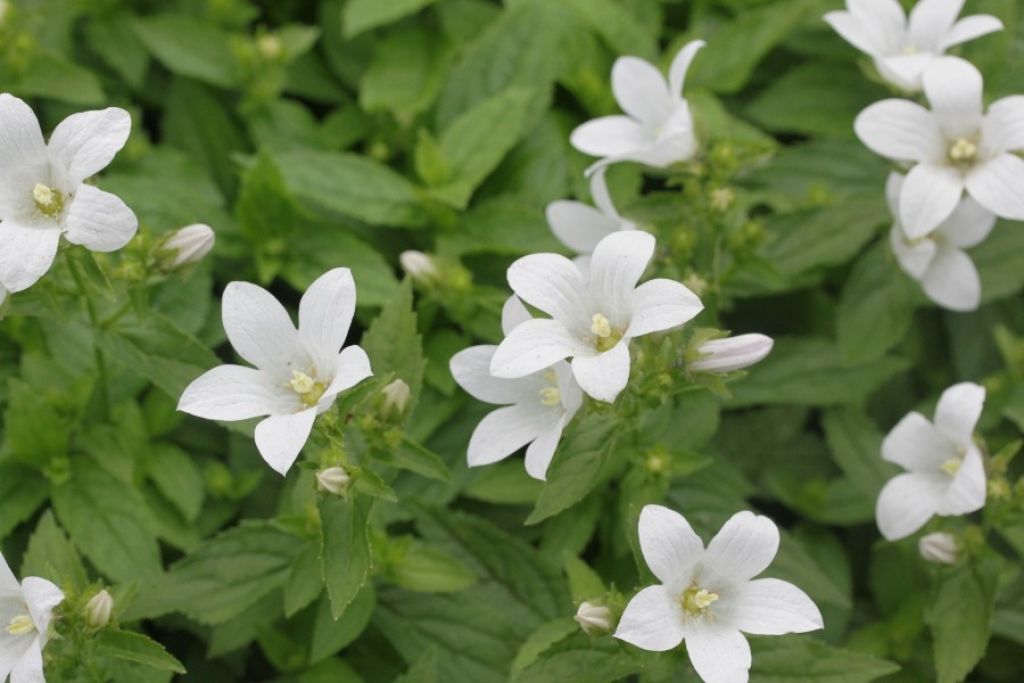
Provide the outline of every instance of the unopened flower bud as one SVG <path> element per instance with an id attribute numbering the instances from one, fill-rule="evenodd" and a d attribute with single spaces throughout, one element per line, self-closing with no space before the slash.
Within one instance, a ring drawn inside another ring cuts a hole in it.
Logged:
<path id="1" fill-rule="evenodd" d="M 703 343 L 697 348 L 702 357 L 690 364 L 690 370 L 702 372 L 726 373 L 745 368 L 758 362 L 768 355 L 773 346 L 773 340 L 765 335 L 757 334 L 746 334 L 733 337 L 711 340 Z"/>
<path id="2" fill-rule="evenodd" d="M 401 379 L 396 379 L 382 389 L 382 394 L 384 398 L 382 408 L 382 412 L 385 417 L 396 417 L 404 414 L 409 402 L 411 395 L 411 391 L 409 385 Z"/>
<path id="3" fill-rule="evenodd" d="M 104 628 L 109 624 L 113 609 L 114 602 L 110 593 L 105 588 L 93 596 L 88 602 L 85 609 L 86 620 L 89 627 L 96 630 Z"/>
<path id="4" fill-rule="evenodd" d="M 161 245 L 162 267 L 166 270 L 173 270 L 189 264 L 199 262 L 212 250 L 215 240 L 214 232 L 209 226 L 202 224 L 192 224 L 175 232 Z"/>
<path id="5" fill-rule="evenodd" d="M 259 37 L 256 42 L 257 49 L 262 57 L 268 61 L 274 61 L 281 56 L 283 49 L 281 41 L 275 34 L 266 34 Z"/>
<path id="6" fill-rule="evenodd" d="M 402 267 L 414 280 L 425 283 L 437 280 L 440 274 L 438 269 L 433 259 L 428 255 L 422 252 L 413 250 L 408 250 L 401 253 L 399 259 Z"/>
<path id="7" fill-rule="evenodd" d="M 959 545 L 955 537 L 948 533 L 942 532 L 935 532 L 921 537 L 918 544 L 920 554 L 928 562 L 951 565 L 957 561 L 959 553 Z"/>
<path id="8" fill-rule="evenodd" d="M 318 489 L 337 495 L 343 495 L 346 491 L 350 483 L 351 479 L 349 475 L 343 467 L 338 466 L 334 466 L 319 471 L 316 476 Z"/>
<path id="9" fill-rule="evenodd" d="M 587 635 L 594 636 L 603 635 L 611 632 L 613 627 L 612 622 L 612 615 L 609 608 L 602 605 L 584 601 L 580 605 L 574 618 L 581 628 Z"/>

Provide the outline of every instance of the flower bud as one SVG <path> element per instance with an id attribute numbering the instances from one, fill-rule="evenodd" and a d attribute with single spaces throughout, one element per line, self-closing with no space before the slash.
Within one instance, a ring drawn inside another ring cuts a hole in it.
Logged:
<path id="1" fill-rule="evenodd" d="M 690 370 L 701 372 L 726 373 L 749 367 L 766 357 L 773 347 L 773 340 L 765 335 L 757 334 L 746 334 L 733 337 L 706 341 L 697 348 L 702 357 L 690 364 Z"/>
<path id="2" fill-rule="evenodd" d="M 162 266 L 165 270 L 173 270 L 200 261 L 212 250 L 215 240 L 214 232 L 209 226 L 202 224 L 194 224 L 183 228 L 171 234 L 161 246 Z"/>
<path id="3" fill-rule="evenodd" d="M 408 250 L 401 253 L 399 259 L 402 267 L 414 280 L 424 283 L 438 280 L 440 273 L 433 259 L 428 255 L 422 252 L 413 250 Z"/>
<path id="4" fill-rule="evenodd" d="M 943 532 L 935 532 L 921 537 L 918 544 L 920 554 L 928 562 L 951 565 L 956 563 L 959 553 L 959 545 L 956 539 L 951 534 Z"/>
<path id="5" fill-rule="evenodd" d="M 283 54 L 283 47 L 280 38 L 273 34 L 266 34 L 259 37 L 256 42 L 257 49 L 262 57 L 267 61 L 275 61 Z"/>
<path id="6" fill-rule="evenodd" d="M 409 385 L 401 379 L 396 379 L 382 389 L 383 399 L 382 412 L 385 418 L 398 417 L 404 414 L 409 402 L 411 395 L 411 391 Z"/>
<path id="7" fill-rule="evenodd" d="M 336 495 L 343 495 L 347 490 L 351 480 L 350 476 L 344 468 L 339 466 L 334 466 L 318 471 L 316 478 L 318 489 Z"/>
<path id="8" fill-rule="evenodd" d="M 104 628 L 109 624 L 111 618 L 114 602 L 110 593 L 105 588 L 93 596 L 86 605 L 85 610 L 86 620 L 89 627 L 96 630 Z"/>
<path id="9" fill-rule="evenodd" d="M 588 635 L 593 636 L 603 635 L 612 632 L 612 615 L 609 608 L 602 605 L 584 601 L 580 605 L 574 618 L 584 632 Z"/>

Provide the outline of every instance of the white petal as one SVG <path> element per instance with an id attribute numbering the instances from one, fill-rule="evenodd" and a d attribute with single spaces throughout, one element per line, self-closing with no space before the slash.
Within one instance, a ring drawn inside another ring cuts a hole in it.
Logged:
<path id="1" fill-rule="evenodd" d="M 825 14 L 823 18 L 840 36 L 858 50 L 872 56 L 881 56 L 884 51 L 878 35 L 867 25 L 848 11 L 833 11 Z"/>
<path id="2" fill-rule="evenodd" d="M 967 137 L 977 134 L 982 118 L 982 99 L 983 83 L 981 74 L 976 67 L 961 58 L 948 56 L 934 59 L 923 75 L 923 86 L 932 110 L 942 129 L 949 138 Z"/>
<path id="3" fill-rule="evenodd" d="M 50 138 L 48 149 L 54 167 L 66 173 L 69 184 L 73 187 L 106 167 L 127 142 L 131 128 L 131 118 L 128 112 L 119 108 L 113 107 L 108 109 L 71 114 L 55 128 Z"/>
<path id="4" fill-rule="evenodd" d="M 652 124 L 662 121 L 668 116 L 671 100 L 666 81 L 658 69 L 648 62 L 636 57 L 627 56 L 618 58 L 614 63 L 611 77 L 613 94 L 624 112 L 639 121 Z"/>
<path id="5" fill-rule="evenodd" d="M 531 442 L 527 448 L 525 459 L 526 472 L 533 478 L 541 480 L 546 480 L 546 472 L 552 460 L 562 435 L 566 420 L 563 416 L 551 427 L 543 431 Z"/>
<path id="6" fill-rule="evenodd" d="M 532 319 L 532 316 L 523 304 L 521 300 L 515 295 L 511 295 L 506 300 L 502 310 L 502 332 L 507 335 L 517 326 L 523 322 Z"/>
<path id="7" fill-rule="evenodd" d="M 915 239 L 925 236 L 949 217 L 960 202 L 963 194 L 964 181 L 960 173 L 951 167 L 925 163 L 919 163 L 909 172 L 904 182 L 900 197 L 900 221 L 908 238 Z"/>
<path id="8" fill-rule="evenodd" d="M 692 40 L 681 48 L 674 57 L 670 66 L 669 75 L 669 85 L 670 93 L 673 98 L 681 98 L 687 73 L 694 58 L 699 50 L 705 46 L 704 40 Z"/>
<path id="9" fill-rule="evenodd" d="M 1004 26 L 998 18 L 990 15 L 973 15 L 964 18 L 957 22 L 946 36 L 941 45 L 941 49 L 946 49 L 996 31 L 1002 30 Z"/>
<path id="10" fill-rule="evenodd" d="M 603 117 L 589 121 L 577 127 L 571 134 L 570 142 L 576 149 L 588 155 L 602 157 L 626 154 L 651 144 L 651 138 L 643 126 L 629 117 L 620 115 Z"/>
<path id="11" fill-rule="evenodd" d="M 968 192 L 980 205 L 1001 217 L 1016 220 L 1024 220 L 1024 161 L 1015 155 L 1004 153 L 972 168 L 966 177 L 966 187 Z"/>
<path id="12" fill-rule="evenodd" d="M 318 277 L 309 287 L 301 299 L 299 309 L 299 335 L 306 344 L 320 373 L 331 371 L 350 329 L 356 306 L 356 288 L 351 272 L 348 268 L 335 268 Z"/>
<path id="13" fill-rule="evenodd" d="M 29 646 L 11 672 L 10 677 L 10 683 L 45 683 L 42 656 L 42 648 L 39 637 L 31 642 Z"/>
<path id="14" fill-rule="evenodd" d="M 942 474 L 928 474 L 916 472 L 911 472 L 898 475 L 885 484 L 880 493 L 876 506 L 876 517 L 879 530 L 885 538 L 891 541 L 899 540 L 916 532 L 936 513 L 950 483 L 949 477 Z"/>
<path id="15" fill-rule="evenodd" d="M 575 355 L 571 363 L 573 374 L 581 389 L 592 398 L 609 403 L 614 402 L 617 396 L 628 384 L 630 369 L 630 356 L 628 346 L 625 340 L 621 340 L 610 350 L 590 356 Z"/>
<path id="16" fill-rule="evenodd" d="M 185 389 L 178 403 L 178 410 L 206 419 L 230 421 L 247 419 L 259 416 L 292 411 L 298 406 L 297 396 L 290 396 L 281 388 L 275 387 L 272 380 L 262 371 L 237 365 L 223 365 L 209 370 L 195 380 Z"/>
<path id="17" fill-rule="evenodd" d="M 751 652 L 748 642 L 739 630 L 715 624 L 701 624 L 699 628 L 688 629 L 685 637 L 688 656 L 695 670 L 705 683 L 747 683 L 751 664 Z"/>
<path id="18" fill-rule="evenodd" d="M 571 420 L 582 405 L 583 393 L 573 375 L 570 364 L 561 360 L 552 367 L 555 373 L 561 397 L 561 401 L 565 414 L 566 424 Z"/>
<path id="19" fill-rule="evenodd" d="M 628 603 L 617 626 L 614 637 L 645 650 L 659 652 L 670 650 L 678 646 L 683 641 L 683 614 L 674 595 L 663 586 L 650 586 L 637 593 Z"/>
<path id="20" fill-rule="evenodd" d="M 987 489 L 987 481 L 983 462 L 977 447 L 971 446 L 961 465 L 939 504 L 937 513 L 941 515 L 961 515 L 970 513 L 981 509 L 985 504 Z"/>
<path id="21" fill-rule="evenodd" d="M 505 338 L 495 351 L 490 367 L 491 373 L 494 377 L 507 379 L 523 377 L 545 369 L 557 362 L 574 354 L 577 349 L 577 342 L 559 321 L 546 319 L 535 319 L 520 324 Z"/>
<path id="22" fill-rule="evenodd" d="M 138 228 L 138 219 L 129 207 L 117 196 L 99 189 L 91 185 L 80 185 L 67 211 L 65 236 L 69 242 L 81 245 L 94 252 L 111 252 L 122 248 L 134 237 Z"/>
<path id="23" fill-rule="evenodd" d="M 803 633 L 823 628 L 823 617 L 814 602 L 799 588 L 788 582 L 772 578 L 754 580 L 740 586 L 730 600 L 735 603 L 735 615 L 732 623 L 744 632 L 757 635 L 781 635 L 791 633 Z"/>
<path id="24" fill-rule="evenodd" d="M 353 345 L 343 349 L 335 358 L 332 370 L 334 374 L 332 381 L 325 391 L 318 405 L 321 413 L 325 411 L 331 405 L 338 394 L 358 384 L 373 374 L 367 354 L 360 346 Z"/>
<path id="25" fill-rule="evenodd" d="M 527 378 L 517 379 L 504 379 L 493 377 L 490 372 L 491 362 L 497 346 L 491 345 L 479 345 L 459 351 L 451 358 L 449 366 L 454 379 L 459 386 L 476 399 L 488 403 L 502 405 L 515 403 L 524 397 L 524 386 L 531 384 Z"/>
<path id="26" fill-rule="evenodd" d="M 983 411 L 986 394 L 984 387 L 970 382 L 962 382 L 947 388 L 941 395 L 936 407 L 934 423 L 937 429 L 955 443 L 961 445 L 971 444 L 973 433 Z"/>
<path id="27" fill-rule="evenodd" d="M 0 221 L 0 280 L 5 288 L 11 292 L 21 291 L 33 285 L 48 271 L 56 255 L 60 239 L 60 230 L 55 224 L 41 225 L 28 225 L 9 220 Z"/>
<path id="28" fill-rule="evenodd" d="M 638 538 L 645 561 L 650 570 L 663 584 L 674 590 L 686 589 L 685 583 L 689 581 L 692 567 L 702 558 L 705 548 L 700 537 L 695 533 L 684 516 L 673 510 L 659 505 L 649 504 L 642 509 L 638 524 Z"/>
<path id="29" fill-rule="evenodd" d="M 927 53 L 919 53 L 907 55 L 901 54 L 879 58 L 875 60 L 876 67 L 883 78 L 905 92 L 912 93 L 919 92 L 922 88 L 922 81 L 924 73 L 934 59 L 934 55 Z"/>
<path id="30" fill-rule="evenodd" d="M 936 242 L 931 239 L 925 239 L 913 242 L 908 241 L 903 229 L 897 222 L 890 231 L 890 245 L 902 269 L 915 280 L 920 280 L 927 271 L 929 266 L 934 259 L 938 249 Z"/>
<path id="31" fill-rule="evenodd" d="M 2 553 L 0 553 L 0 592 L 20 591 L 20 585 Z"/>
<path id="32" fill-rule="evenodd" d="M 968 196 L 963 199 L 948 219 L 937 228 L 937 232 L 945 236 L 953 246 L 964 249 L 978 245 L 989 235 L 996 222 L 996 216 Z"/>
<path id="33" fill-rule="evenodd" d="M 1006 152 L 1024 149 L 1024 96 L 1017 95 L 1000 99 L 993 103 L 988 109 L 983 119 L 981 144 L 984 152 L 993 155 L 999 152 Z"/>
<path id="34" fill-rule="evenodd" d="M 930 299 L 941 306 L 952 311 L 967 312 L 976 310 L 980 304 L 981 292 L 981 281 L 974 263 L 964 251 L 950 246 L 938 250 L 934 259 L 921 280 L 922 287 Z"/>
<path id="35" fill-rule="evenodd" d="M 666 279 L 655 279 L 644 283 L 633 291 L 631 304 L 632 316 L 626 335 L 631 338 L 658 331 L 666 330 L 683 324 L 693 318 L 703 310 L 703 305 L 697 295 L 680 283 Z"/>
<path id="36" fill-rule="evenodd" d="M 780 539 L 778 528 L 769 518 L 746 511 L 735 514 L 727 521 L 708 545 L 702 565 L 717 576 L 732 582 L 744 582 L 761 573 L 770 565 L 778 550 Z"/>
<path id="37" fill-rule="evenodd" d="M 702 344 L 698 350 L 705 355 L 698 360 L 690 364 L 690 369 L 696 371 L 726 373 L 745 368 L 760 362 L 768 355 L 773 347 L 774 342 L 770 337 L 760 334 L 745 334 L 719 339 L 711 340 Z"/>
<path id="38" fill-rule="evenodd" d="M 22 588 L 25 602 L 37 630 L 41 634 L 47 634 L 53 611 L 64 599 L 64 594 L 56 585 L 45 579 L 37 577 L 26 577 L 22 583 Z"/>
<path id="39" fill-rule="evenodd" d="M 525 256 L 512 263 L 507 272 L 507 278 L 511 287 L 522 300 L 570 326 L 576 324 L 589 324 L 589 320 L 583 320 L 586 316 L 586 292 L 583 278 L 578 268 L 568 259 L 560 255 L 543 253 Z"/>
<path id="40" fill-rule="evenodd" d="M 12 636 L 3 631 L 0 635 L 0 681 L 7 681 L 7 676 L 25 657 L 30 648 L 40 649 L 38 638 L 31 635 L 23 636 Z M 9 619 L 23 612 L 20 602 L 20 592 L 18 596 L 12 599 L 15 604 L 11 605 L 14 611 L 3 613 Z"/>
<path id="41" fill-rule="evenodd" d="M 653 255 L 655 246 L 655 237 L 643 231 L 620 231 L 606 237 L 596 246 L 591 259 L 588 286 L 591 302 L 598 312 L 606 316 L 615 328 L 629 324 L 632 312 L 634 289 Z"/>
<path id="42" fill-rule="evenodd" d="M 578 253 L 590 254 L 602 238 L 619 229 L 621 223 L 592 207 L 581 202 L 569 200 L 557 200 L 548 205 L 546 211 L 547 222 L 556 238 L 566 246 Z"/>
<path id="43" fill-rule="evenodd" d="M 280 474 L 285 475 L 297 458 L 309 436 L 317 414 L 316 407 L 285 415 L 273 415 L 260 422 L 255 428 L 255 441 L 260 454 L 270 467 Z"/>
<path id="44" fill-rule="evenodd" d="M 935 116 L 922 106 L 907 100 L 889 99 L 872 104 L 861 112 L 854 121 L 854 129 L 860 140 L 870 149 L 881 156 L 900 161 L 938 161 L 946 157 L 947 145 Z"/>
<path id="45" fill-rule="evenodd" d="M 502 460 L 537 438 L 539 434 L 551 425 L 551 410 L 542 404 L 539 399 L 530 404 L 524 403 L 503 407 L 493 411 L 484 417 L 473 432 L 468 448 L 467 461 L 470 467 L 486 465 Z"/>
<path id="46" fill-rule="evenodd" d="M 19 98 L 3 93 L 0 97 L 0 158 L 3 162 L 0 172 L 0 218 L 10 218 L 20 206 L 32 207 L 31 190 L 35 183 L 45 180 L 49 172 L 46 148 L 37 118 L 29 106 Z"/>
<path id="47" fill-rule="evenodd" d="M 885 189 L 885 194 L 887 205 L 891 215 L 894 219 L 898 220 L 899 216 L 899 198 L 905 178 L 902 174 L 895 172 L 890 172 L 887 177 Z"/>
<path id="48" fill-rule="evenodd" d="M 882 53 L 889 54 L 902 48 L 906 37 L 907 19 L 905 12 L 897 0 L 847 0 L 847 6 L 851 13 L 874 32 Z"/>
<path id="49" fill-rule="evenodd" d="M 943 463 L 956 454 L 956 445 L 939 432 L 932 423 L 919 413 L 911 412 L 904 417 L 884 438 L 881 451 L 883 459 L 899 465 L 907 470 L 932 472 L 939 468 Z"/>
<path id="50" fill-rule="evenodd" d="M 298 334 L 287 312 L 274 296 L 264 289 L 251 283 L 236 281 L 228 284 L 222 295 L 222 318 L 225 331 L 236 352 L 247 361 L 261 369 L 281 375 L 286 382 L 291 372 L 285 370 L 295 362 L 300 343 Z M 298 371 L 309 372 L 309 368 L 295 367 Z"/>
<path id="51" fill-rule="evenodd" d="M 917 49 L 938 50 L 945 36 L 951 29 L 962 8 L 964 0 L 920 0 L 911 11 L 909 18 L 909 30 L 911 42 Z"/>

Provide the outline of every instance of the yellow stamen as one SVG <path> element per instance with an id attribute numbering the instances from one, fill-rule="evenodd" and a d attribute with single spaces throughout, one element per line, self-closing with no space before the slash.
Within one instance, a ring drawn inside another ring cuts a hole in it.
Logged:
<path id="1" fill-rule="evenodd" d="M 958 138 L 951 146 L 949 150 L 949 158 L 953 161 L 959 163 L 971 162 L 975 159 L 977 152 L 977 147 L 974 142 L 966 138 Z"/>
<path id="2" fill-rule="evenodd" d="M 915 55 L 918 51 L 914 44 L 906 44 L 902 49 L 902 53 L 905 55 Z"/>
<path id="3" fill-rule="evenodd" d="M 557 406 L 561 401 L 560 390 L 556 387 L 547 387 L 540 390 L 541 403 L 546 406 Z"/>
<path id="4" fill-rule="evenodd" d="M 685 612 L 691 616 L 702 616 L 707 613 L 708 608 L 721 597 L 718 594 L 701 588 L 695 584 L 687 588 L 684 592 L 681 600 L 681 604 Z"/>
<path id="5" fill-rule="evenodd" d="M 292 374 L 292 378 L 288 383 L 289 387 L 298 394 L 304 404 L 311 407 L 316 405 L 325 392 L 326 386 L 309 375 L 300 371 L 295 370 Z"/>
<path id="6" fill-rule="evenodd" d="M 610 322 L 607 317 L 600 313 L 595 313 L 592 317 L 591 332 L 601 339 L 606 338 L 610 336 L 612 332 Z"/>
<path id="7" fill-rule="evenodd" d="M 33 188 L 32 193 L 34 202 L 38 209 L 45 215 L 51 218 L 55 217 L 61 213 L 63 209 L 64 200 L 62 195 L 50 187 L 41 183 L 37 183 Z"/>
<path id="8" fill-rule="evenodd" d="M 961 466 L 962 462 L 961 458 L 950 458 L 939 467 L 950 476 L 955 476 Z"/>
<path id="9" fill-rule="evenodd" d="M 36 631 L 35 625 L 29 614 L 22 614 L 14 617 L 6 628 L 6 630 L 9 634 L 17 636 L 27 635 Z"/>

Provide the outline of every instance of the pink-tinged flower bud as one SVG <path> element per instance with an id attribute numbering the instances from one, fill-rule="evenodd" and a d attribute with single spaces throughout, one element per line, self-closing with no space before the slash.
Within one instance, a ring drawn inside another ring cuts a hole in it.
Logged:
<path id="1" fill-rule="evenodd" d="M 434 281 L 439 278 L 440 273 L 433 259 L 428 255 L 422 252 L 413 250 L 408 250 L 401 253 L 399 257 L 400 263 L 404 271 L 408 274 L 415 280 L 424 283 Z"/>
<path id="2" fill-rule="evenodd" d="M 948 533 L 942 532 L 935 532 L 921 537 L 918 544 L 920 554 L 928 562 L 951 565 L 955 564 L 959 556 L 959 546 L 955 537 Z"/>
<path id="3" fill-rule="evenodd" d="M 613 627 L 612 622 L 612 615 L 609 608 L 602 605 L 584 601 L 580 605 L 574 618 L 584 632 L 588 635 L 594 636 L 607 634 L 611 632 Z"/>
<path id="4" fill-rule="evenodd" d="M 112 614 L 114 602 L 110 593 L 104 589 L 99 592 L 90 599 L 86 605 L 85 612 L 87 624 L 90 628 L 98 630 L 105 627 L 109 624 Z"/>
<path id="5" fill-rule="evenodd" d="M 769 337 L 759 334 L 747 334 L 721 339 L 710 340 L 700 345 L 698 352 L 702 355 L 699 359 L 690 364 L 690 370 L 700 372 L 725 373 L 749 367 L 766 357 L 773 347 L 773 340 Z"/>
<path id="6" fill-rule="evenodd" d="M 334 466 L 319 471 L 316 476 L 317 484 L 319 489 L 339 496 L 344 494 L 347 490 L 351 482 L 351 478 L 344 468 L 338 466 Z"/>
<path id="7" fill-rule="evenodd" d="M 212 250 L 215 240 L 214 232 L 210 227 L 204 224 L 193 224 L 176 231 L 160 246 L 166 260 L 164 266 L 165 270 L 173 270 L 200 261 Z"/>

